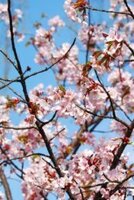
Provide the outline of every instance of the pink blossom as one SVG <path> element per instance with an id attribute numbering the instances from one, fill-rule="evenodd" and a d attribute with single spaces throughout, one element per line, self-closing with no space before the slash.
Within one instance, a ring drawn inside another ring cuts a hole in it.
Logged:
<path id="1" fill-rule="evenodd" d="M 8 23 L 9 19 L 8 21 L 7 8 L 7 4 L 4 4 L 0 3 L 0 20 L 1 18 L 4 22 L 5 20 L 5 23 Z"/>
<path id="2" fill-rule="evenodd" d="M 70 19 L 76 22 L 81 23 L 82 22 L 80 18 L 77 13 L 76 9 L 73 7 L 72 0 L 65 0 L 64 7 L 65 11 Z"/>
<path id="3" fill-rule="evenodd" d="M 54 17 L 55 18 L 50 19 L 48 23 L 49 23 L 50 26 L 59 27 L 61 27 L 65 25 L 64 21 L 61 19 L 60 18 L 58 15 Z"/>

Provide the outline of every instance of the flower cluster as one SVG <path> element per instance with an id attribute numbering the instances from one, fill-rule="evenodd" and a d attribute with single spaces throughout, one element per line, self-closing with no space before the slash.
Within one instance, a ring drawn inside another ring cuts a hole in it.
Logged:
<path id="1" fill-rule="evenodd" d="M 44 27 L 44 23 L 40 23 L 36 25 L 35 35 L 30 36 L 28 44 L 33 46 L 36 51 L 34 59 L 35 63 L 43 66 L 35 68 L 31 67 L 23 68 L 18 57 L 14 35 L 19 37 L 19 40 L 23 39 L 23 35 L 17 31 L 17 26 L 23 16 L 21 10 L 17 9 L 13 10 L 12 19 L 8 18 L 7 4 L 0 3 L 0 18 L 7 25 L 13 26 L 13 32 L 10 30 L 9 34 L 11 41 L 15 62 L 1 50 L 2 55 L 13 65 L 16 72 L 12 75 L 17 78 L 0 78 L 1 89 L 7 88 L 11 91 L 8 96 L 0 95 L 0 164 L 2 170 L 9 173 L 11 178 L 18 177 L 22 179 L 21 184 L 22 193 L 25 200 L 31 200 L 56 199 L 63 200 L 67 199 L 90 200 L 122 200 L 126 198 L 129 188 L 133 190 L 134 165 L 132 160 L 127 151 L 133 147 L 134 119 L 133 121 L 134 105 L 134 81 L 133 74 L 134 52 L 133 48 L 134 24 L 132 20 L 133 16 L 131 11 L 133 4 L 128 5 L 122 0 L 111 0 L 109 10 L 99 9 L 92 6 L 85 0 L 64 0 L 64 11 L 76 26 L 71 27 L 71 31 L 76 28 L 77 36 L 71 43 L 69 39 L 61 43 L 57 43 L 56 36 L 59 30 L 66 32 L 65 23 L 58 15 L 48 20 L 48 24 Z M 110 13 L 113 24 L 108 25 L 105 22 L 101 24 L 96 23 L 92 23 L 92 11 Z M 31 80 L 42 73 L 44 76 L 42 82 L 28 91 L 30 79 Z M 50 85 L 46 85 L 44 80 L 47 76 L 47 81 L 50 81 Z M 22 92 L 18 87 L 14 84 L 20 84 L 22 87 Z M 3 200 L 4 196 L 0 192 L 0 199 Z M 67 22 L 66 27 L 70 27 Z"/>

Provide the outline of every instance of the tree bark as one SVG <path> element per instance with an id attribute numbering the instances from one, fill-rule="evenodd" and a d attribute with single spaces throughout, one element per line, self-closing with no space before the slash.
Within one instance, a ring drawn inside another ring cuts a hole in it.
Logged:
<path id="1" fill-rule="evenodd" d="M 7 178 L 5 175 L 4 171 L 0 165 L 0 176 L 1 182 L 3 186 L 5 193 L 6 199 L 8 200 L 12 200 L 12 196 L 10 188 L 8 183 Z"/>

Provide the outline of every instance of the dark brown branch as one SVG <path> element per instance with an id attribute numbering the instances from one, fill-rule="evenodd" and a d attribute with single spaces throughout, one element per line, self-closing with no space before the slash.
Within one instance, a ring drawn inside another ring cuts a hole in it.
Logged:
<path id="1" fill-rule="evenodd" d="M 9 82 L 13 81 L 10 79 L 0 78 L 1 81 L 5 82 Z M 18 82 L 20 81 L 16 79 L 15 78 L 14 81 L 15 81 Z"/>
<path id="2" fill-rule="evenodd" d="M 49 156 L 42 153 L 32 153 L 30 154 L 18 157 L 12 158 L 9 160 L 11 161 L 23 159 L 30 157 L 33 157 L 31 156 L 35 157 L 33 156 L 38 156 L 42 157 L 40 156 L 50 158 Z M 7 160 L 3 160 L 0 164 L 1 165 L 2 165 L 7 162 Z M 25 152 L 24 153 L 25 155 Z"/>
<path id="3" fill-rule="evenodd" d="M 57 138 L 55 137 L 57 136 L 66 129 L 64 128 L 63 128 L 55 134 L 56 135 L 52 137 L 49 141 L 50 143 L 53 139 Z"/>
<path id="4" fill-rule="evenodd" d="M 120 158 L 124 150 L 127 145 L 127 142 L 126 144 L 123 140 L 122 143 L 119 148 L 115 156 L 114 155 L 114 159 L 110 168 L 110 170 L 115 169 L 117 166 Z M 128 129 L 128 130 L 125 134 L 124 138 L 127 138 L 125 137 L 130 138 L 132 133 L 132 132 L 134 128 L 134 122 L 133 120 L 129 128 Z"/>
<path id="5" fill-rule="evenodd" d="M 12 160 L 11 161 L 7 154 L 1 146 L 0 145 L 0 149 L 2 153 L 6 156 L 7 160 L 8 161 L 6 163 L 10 164 L 21 173 L 21 176 L 17 174 L 22 180 L 23 178 L 24 173 L 25 174 Z M 2 162 L 1 164 L 3 164 Z"/>
<path id="6" fill-rule="evenodd" d="M 90 7 L 86 7 L 86 8 L 91 10 L 94 11 L 101 12 L 114 14 L 121 15 L 127 15 L 132 17 L 133 16 L 129 13 L 124 12 L 120 12 L 109 10 L 99 9 Z"/>
<path id="7" fill-rule="evenodd" d="M 29 78 L 39 74 L 43 73 L 47 71 L 57 64 L 66 57 L 74 45 L 76 41 L 76 38 L 75 38 L 72 43 L 71 45 L 65 54 L 55 62 L 49 66 L 42 70 L 36 72 L 32 74 L 25 77 L 24 79 L 27 80 Z"/>
<path id="8" fill-rule="evenodd" d="M 128 48 L 131 52 L 134 57 L 134 51 L 132 47 L 131 47 L 125 40 L 124 43 Z"/>
<path id="9" fill-rule="evenodd" d="M 127 62 L 134 62 L 134 59 L 129 59 L 131 60 L 128 59 L 123 61 L 126 63 Z"/>
<path id="10" fill-rule="evenodd" d="M 61 171 L 60 167 L 58 166 L 57 161 L 55 157 L 49 141 L 46 135 L 46 134 L 43 129 L 40 125 L 40 124 L 37 120 L 36 122 L 36 126 L 37 126 L 39 131 L 42 136 L 43 139 L 45 143 L 50 156 L 52 162 L 59 176 L 59 177 L 63 177 L 64 176 L 62 172 Z M 72 194 L 70 189 L 68 189 L 66 190 L 71 200 L 75 200 Z"/>
<path id="11" fill-rule="evenodd" d="M 10 0 L 6 0 L 8 1 L 8 7 L 9 23 L 10 27 L 11 41 L 12 48 L 14 55 L 15 58 L 17 63 L 18 72 L 20 76 L 21 80 L 21 83 L 24 95 L 27 102 L 29 109 L 30 107 L 30 101 L 27 90 L 25 80 L 27 79 L 25 78 L 24 80 L 24 76 L 22 70 L 22 69 L 17 53 L 14 40 L 13 25 L 12 21 L 11 6 L 11 2 Z M 41 134 L 42 138 L 43 139 L 45 143 L 50 156 L 52 162 L 59 176 L 62 177 L 63 175 L 58 165 L 55 157 L 50 144 L 46 135 L 42 127 L 41 128 L 41 123 L 38 121 L 35 122 L 39 132 Z M 54 63 L 54 64 L 49 67 L 48 68 L 47 70 L 59 62 L 66 56 L 67 56 L 69 52 L 73 46 L 76 40 L 75 38 L 71 46 L 62 58 L 58 59 L 58 61 Z M 74 198 L 70 190 L 71 189 L 68 189 L 66 190 L 71 200 L 74 200 Z M 38 74 L 44 72 L 43 70 L 37 73 Z M 35 75 L 36 75 L 36 73 L 34 74 Z M 33 76 L 33 74 L 31 75 Z M 46 69 L 45 70 L 46 72 Z"/>
<path id="12" fill-rule="evenodd" d="M 17 81 L 15 80 L 11 80 L 10 82 L 5 84 L 5 83 L 2 82 L 4 81 L 0 81 L 0 83 L 4 84 L 3 85 L 3 86 L 0 87 L 0 91 L 1 90 L 5 88 L 11 84 Z"/>
<path id="13" fill-rule="evenodd" d="M 17 66 L 15 64 L 9 57 L 1 48 L 0 51 L 5 57 L 15 68 L 16 70 L 17 68 Z"/>
<path id="14" fill-rule="evenodd" d="M 117 152 L 114 157 L 113 161 L 111 165 L 110 170 L 112 170 L 116 168 L 119 162 L 121 156 L 125 149 L 127 145 L 127 142 L 126 144 L 123 140 Z M 134 129 L 134 122 L 133 120 L 131 124 L 128 129 L 128 130 L 125 135 L 124 138 L 127 138 L 125 137 L 129 138 L 131 137 L 133 129 Z M 101 200 L 105 200 L 107 199 L 103 198 L 101 193 L 99 192 L 97 192 L 95 196 L 94 200 L 99 200 L 97 199 Z M 113 191 L 112 189 L 112 195 L 117 191 L 117 187 L 115 187 Z M 106 188 L 107 186 L 107 182 L 106 184 L 102 186 L 102 188 Z M 122 185 L 122 183 L 118 184 L 121 185 Z M 118 187 L 119 189 L 119 186 Z"/>
<path id="15" fill-rule="evenodd" d="M 96 117 L 106 119 L 115 119 L 113 117 L 109 116 L 101 115 L 86 109 L 86 108 L 81 107 L 80 105 L 76 104 L 76 106 L 85 112 L 90 114 Z"/>
<path id="16" fill-rule="evenodd" d="M 113 190 L 110 191 L 110 196 L 112 196 L 115 192 L 119 190 L 123 184 L 131 178 L 134 177 L 134 174 L 131 175 L 127 177 L 122 181 L 118 184 L 116 186 Z"/>
<path id="17" fill-rule="evenodd" d="M 132 121 L 132 120 L 124 110 L 122 107 L 115 102 L 114 103 L 117 107 L 117 108 L 121 109 L 120 110 L 131 123 Z"/>
<path id="18" fill-rule="evenodd" d="M 3 89 L 7 87 L 10 91 L 18 97 L 20 98 L 21 102 L 26 103 L 27 105 L 27 103 L 20 94 L 19 94 L 13 89 L 9 86 L 12 82 L 13 83 L 12 81 L 11 83 L 7 84 L 2 87 L 0 87 L 0 89 Z M 3 85 L 5 83 L 3 83 L 0 81 Z"/>
<path id="19" fill-rule="evenodd" d="M 102 175 L 106 178 L 107 181 L 108 179 L 108 182 L 113 183 L 119 183 L 121 182 L 114 180 L 112 180 L 105 174 Z"/>
<path id="20" fill-rule="evenodd" d="M 97 117 L 97 119 L 93 119 L 89 124 L 85 125 L 85 124 L 81 126 L 82 127 L 78 130 L 76 139 L 75 139 L 71 142 L 69 146 L 73 147 L 72 148 L 72 155 L 73 155 L 77 152 L 81 145 L 81 142 L 79 140 L 81 136 L 83 133 L 84 132 L 85 132 L 87 128 L 91 127 L 89 130 L 89 132 L 93 132 L 98 125 L 102 122 L 103 118 Z M 111 110 L 107 109 L 109 110 L 105 110 L 103 116 L 106 116 L 109 112 Z M 68 155 L 69 156 L 70 153 L 65 153 L 64 156 L 65 159 Z"/>
<path id="21" fill-rule="evenodd" d="M 29 103 L 29 98 L 26 86 L 26 82 L 25 84 L 22 68 L 21 65 L 17 52 L 15 45 L 14 35 L 13 28 L 12 16 L 11 9 L 11 0 L 7 0 L 8 4 L 8 8 L 9 22 L 10 32 L 11 38 L 11 42 L 12 50 L 14 54 L 15 59 L 17 64 L 17 70 L 19 74 L 20 75 L 22 88 L 26 99 L 27 103 Z"/>
<path id="22" fill-rule="evenodd" d="M 103 185 L 109 183 L 107 182 L 104 182 L 100 183 L 92 185 L 93 184 L 86 186 L 81 186 L 81 188 L 86 189 L 90 189 L 91 188 L 103 186 Z"/>
<path id="23" fill-rule="evenodd" d="M 6 198 L 8 200 L 12 200 L 12 196 L 10 188 L 6 177 L 4 171 L 0 165 L 0 176 L 1 182 L 3 186 L 5 192 Z"/>
<path id="24" fill-rule="evenodd" d="M 131 9 L 129 5 L 128 4 L 127 0 L 124 0 L 124 4 L 126 5 L 127 9 L 129 12 L 131 17 L 134 19 L 134 14 Z"/>
<path id="25" fill-rule="evenodd" d="M 0 128 L 12 130 L 23 130 L 36 129 L 37 131 L 37 128 L 33 126 L 29 127 L 15 127 L 5 126 L 1 125 L 2 123 L 0 121 Z"/>
<path id="26" fill-rule="evenodd" d="M 113 119 L 119 122 L 125 126 L 127 128 L 129 128 L 129 125 L 127 123 L 116 116 L 115 107 L 114 106 L 114 102 L 111 97 L 109 93 L 101 81 L 99 76 L 96 70 L 95 71 L 95 72 L 97 79 L 99 82 L 102 88 L 106 94 L 108 98 L 110 103 L 113 116 Z"/>
<path id="27" fill-rule="evenodd" d="M 89 47 L 91 38 L 89 30 L 88 31 L 88 40 L 86 46 L 86 55 L 85 64 L 87 64 L 89 57 Z M 91 22 L 91 16 L 90 9 L 88 9 L 88 26 L 90 26 Z M 88 5 L 90 5 L 90 0 L 88 0 Z"/>
<path id="28" fill-rule="evenodd" d="M 55 111 L 51 118 L 47 121 L 45 121 L 45 122 L 41 120 L 36 116 L 35 116 L 38 122 L 40 122 L 41 125 L 40 126 L 42 127 L 53 121 L 56 116 L 57 112 L 58 111 Z"/>

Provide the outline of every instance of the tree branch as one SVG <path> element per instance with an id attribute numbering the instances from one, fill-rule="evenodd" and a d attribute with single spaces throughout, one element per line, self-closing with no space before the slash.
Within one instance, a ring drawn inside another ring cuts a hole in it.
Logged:
<path id="1" fill-rule="evenodd" d="M 14 55 L 17 65 L 17 70 L 19 74 L 20 75 L 22 88 L 26 99 L 27 103 L 29 103 L 29 98 L 26 86 L 26 82 L 25 84 L 22 68 L 21 65 L 17 52 L 15 45 L 14 35 L 13 28 L 12 16 L 11 9 L 11 0 L 7 0 L 8 4 L 8 10 L 9 22 L 10 32 L 11 40 L 11 44 Z"/>
<path id="2" fill-rule="evenodd" d="M 124 0 L 124 4 L 125 4 L 132 18 L 134 19 L 134 15 L 129 5 L 128 4 L 127 0 Z"/>
<path id="3" fill-rule="evenodd" d="M 45 143 L 50 156 L 52 162 L 59 176 L 59 177 L 63 177 L 64 176 L 62 172 L 61 171 L 60 167 L 58 165 L 52 149 L 49 141 L 42 127 L 41 127 L 39 122 L 37 121 L 36 120 L 36 124 L 40 133 L 41 134 L 43 139 Z M 71 200 L 75 200 L 75 199 L 72 194 L 70 188 L 69 188 L 66 190 Z"/>
<path id="4" fill-rule="evenodd" d="M 132 17 L 131 13 L 121 12 L 114 11 L 110 10 L 99 9 L 90 7 L 86 7 L 86 8 L 91 10 L 94 11 L 101 12 L 114 14 L 121 15 L 127 15 Z"/>
<path id="5" fill-rule="evenodd" d="M 47 71 L 57 64 L 66 57 L 74 45 L 76 41 L 76 39 L 75 37 L 71 45 L 64 55 L 61 57 L 56 61 L 52 64 L 44 69 L 31 74 L 31 75 L 26 76 L 24 79 L 25 80 L 27 80 L 29 78 L 37 75 L 43 73 Z"/>
<path id="6" fill-rule="evenodd" d="M 0 178 L 5 192 L 6 198 L 8 200 L 12 200 L 12 196 L 10 188 L 6 177 L 3 168 L 2 170 L 2 166 L 0 166 Z"/>

